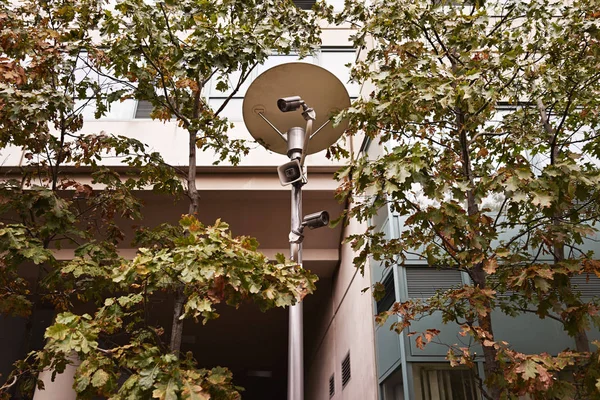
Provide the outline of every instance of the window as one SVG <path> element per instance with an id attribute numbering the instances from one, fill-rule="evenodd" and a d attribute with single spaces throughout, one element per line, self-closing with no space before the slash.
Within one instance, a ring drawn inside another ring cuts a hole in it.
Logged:
<path id="1" fill-rule="evenodd" d="M 350 81 L 350 76 L 351 66 L 356 62 L 356 52 L 354 48 L 348 47 L 323 47 L 319 56 L 319 65 L 333 73 L 346 87 L 351 98 L 355 98 L 359 96 L 360 92 L 360 88 L 359 84 Z"/>
<path id="2" fill-rule="evenodd" d="M 453 368 L 445 365 L 439 365 L 425 366 L 423 365 L 414 367 L 417 369 L 415 379 L 419 386 L 415 388 L 417 396 L 422 400 L 479 400 L 475 371 L 468 369 Z"/>
<path id="3" fill-rule="evenodd" d="M 382 387 L 383 399 L 381 400 L 404 400 L 404 389 L 402 377 L 402 371 L 400 367 L 397 370 L 387 377 L 380 387 Z"/>
<path id="4" fill-rule="evenodd" d="M 376 305 L 378 314 L 384 311 L 389 310 L 396 300 L 395 294 L 394 275 L 391 271 L 384 280 L 383 282 L 382 282 L 385 288 L 385 295 L 379 300 L 378 300 Z"/>
<path id="5" fill-rule="evenodd" d="M 257 66 L 250 74 L 220 114 L 222 116 L 233 122 L 243 122 L 242 111 L 243 99 L 248 88 L 254 79 L 267 70 L 279 65 L 294 62 L 301 62 L 313 64 L 317 64 L 333 73 L 346 87 L 351 98 L 359 96 L 359 84 L 349 83 L 350 70 L 347 64 L 353 64 L 357 55 L 352 47 L 342 47 L 340 48 L 324 48 L 316 55 L 299 59 L 297 55 L 281 55 L 275 54 L 267 58 L 263 64 Z M 225 76 L 215 76 L 206 84 L 206 90 L 202 95 L 207 97 L 209 105 L 216 111 L 228 97 L 232 95 L 234 89 L 239 81 L 241 74 L 240 70 Z M 149 102 L 139 101 L 133 117 L 139 119 L 150 118 L 152 107 Z M 220 80 L 227 83 L 228 89 L 222 92 L 216 89 Z M 306 1 L 305 3 L 313 5 L 315 1 Z"/>
<path id="6" fill-rule="evenodd" d="M 461 272 L 457 270 L 440 270 L 430 267 L 406 267 L 406 281 L 408 296 L 410 298 L 428 298 L 434 296 L 437 290 L 447 290 L 452 288 L 461 287 L 463 284 Z"/>
<path id="7" fill-rule="evenodd" d="M 296 5 L 298 7 L 305 10 L 310 10 L 315 3 L 315 0 L 293 0 L 293 1 Z"/>

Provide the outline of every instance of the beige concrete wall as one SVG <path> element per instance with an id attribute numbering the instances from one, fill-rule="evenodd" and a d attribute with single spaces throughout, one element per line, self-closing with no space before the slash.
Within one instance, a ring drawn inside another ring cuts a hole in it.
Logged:
<path id="1" fill-rule="evenodd" d="M 354 267 L 353 260 L 355 255 L 349 245 L 343 245 L 341 263 L 332 283 L 332 292 L 328 302 L 322 305 L 324 312 L 319 328 L 314 332 L 305 332 L 306 336 L 314 334 L 319 335 L 314 348 L 306 350 L 306 399 L 315 400 L 329 400 L 329 379 L 334 373 L 335 385 L 335 393 L 331 400 L 376 400 L 378 388 L 376 374 L 373 317 L 373 299 L 371 290 L 361 291 L 370 286 L 370 274 L 367 269 L 363 275 Z M 341 363 L 350 351 L 351 367 L 351 377 L 346 386 L 342 389 L 342 370 Z M 346 235 L 362 231 L 365 226 L 353 220 L 346 229 Z"/>
<path id="2" fill-rule="evenodd" d="M 53 381 L 52 378 L 52 371 L 48 370 L 44 371 L 39 375 L 39 379 L 44 382 L 44 389 L 40 389 L 36 388 L 34 395 L 33 400 L 75 400 L 77 396 L 75 391 L 73 388 L 74 378 L 79 361 L 77 357 L 75 356 L 71 357 L 72 364 L 67 365 L 63 373 L 56 375 Z"/>

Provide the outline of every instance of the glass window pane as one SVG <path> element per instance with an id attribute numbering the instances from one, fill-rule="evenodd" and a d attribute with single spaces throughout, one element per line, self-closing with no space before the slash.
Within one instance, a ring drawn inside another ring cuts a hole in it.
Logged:
<path id="1" fill-rule="evenodd" d="M 238 122 L 243 120 L 242 113 L 242 109 L 243 99 L 239 98 L 232 98 L 220 114 L 220 117 L 226 118 L 232 122 Z M 215 113 L 224 102 L 224 99 L 210 99 L 209 104 Z"/>
<path id="2" fill-rule="evenodd" d="M 118 101 L 111 104 L 105 115 L 98 119 L 94 117 L 96 106 L 95 100 L 90 101 L 86 104 L 86 100 L 79 100 L 75 101 L 74 109 L 82 114 L 84 121 L 93 121 L 97 120 L 102 121 L 128 121 L 132 119 L 135 112 L 137 100 L 128 99 L 121 102 Z M 83 106 L 80 110 L 79 108 Z"/>
<path id="3" fill-rule="evenodd" d="M 214 77 L 210 80 L 208 84 L 210 97 L 222 97 L 224 98 L 230 96 L 237 85 L 240 79 L 241 75 L 241 71 L 236 71 L 225 77 Z M 247 90 L 255 75 L 254 70 L 246 80 L 240 87 L 238 91 L 235 95 L 235 97 L 243 97 Z M 219 81 L 223 81 L 227 83 L 228 89 L 224 91 L 217 90 L 217 85 Z"/>
<path id="4" fill-rule="evenodd" d="M 257 66 L 257 76 L 269 69 L 278 65 L 294 62 L 299 62 L 314 63 L 314 57 L 310 56 L 301 59 L 296 55 L 272 55 L 261 65 Z"/>
<path id="5" fill-rule="evenodd" d="M 326 0 L 326 4 L 334 6 L 333 7 L 335 12 L 336 11 L 342 11 L 344 8 L 344 0 Z"/>
<path id="6" fill-rule="evenodd" d="M 350 83 L 350 67 L 346 66 L 349 64 L 351 65 L 355 64 L 356 54 L 354 50 L 349 51 L 347 50 L 322 50 L 320 57 L 320 65 L 334 74 L 346 87 L 351 98 L 352 97 L 358 97 L 360 90 L 360 86 L 356 83 Z"/>

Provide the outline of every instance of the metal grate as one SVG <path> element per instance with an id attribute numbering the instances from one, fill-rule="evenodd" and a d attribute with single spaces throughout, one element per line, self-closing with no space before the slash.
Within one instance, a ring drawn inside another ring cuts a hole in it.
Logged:
<path id="1" fill-rule="evenodd" d="M 407 289 L 409 298 L 428 298 L 434 296 L 437 290 L 446 290 L 457 287 L 461 287 L 463 285 L 461 272 L 457 270 L 440 270 L 428 267 L 406 267 L 406 273 Z"/>
<path id="2" fill-rule="evenodd" d="M 574 292 L 579 292 L 583 301 L 588 301 L 596 297 L 600 296 L 600 280 L 597 276 L 583 274 L 571 277 L 571 285 L 573 286 Z"/>
<path id="3" fill-rule="evenodd" d="M 294 3 L 298 8 L 306 10 L 310 10 L 315 3 L 315 0 L 293 0 Z"/>
<path id="4" fill-rule="evenodd" d="M 134 118 L 137 119 L 145 119 L 150 118 L 150 112 L 151 114 L 153 108 L 150 102 L 145 100 L 139 100 L 137 104 L 136 110 Z"/>
<path id="5" fill-rule="evenodd" d="M 346 386 L 349 381 L 351 377 L 350 351 L 348 353 L 342 362 L 342 389 Z"/>
<path id="6" fill-rule="evenodd" d="M 335 393 L 335 387 L 334 374 L 332 374 L 329 380 L 329 396 L 331 399 Z"/>

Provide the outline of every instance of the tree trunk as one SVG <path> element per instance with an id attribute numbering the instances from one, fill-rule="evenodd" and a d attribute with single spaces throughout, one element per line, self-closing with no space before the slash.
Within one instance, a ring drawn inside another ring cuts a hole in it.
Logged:
<path id="1" fill-rule="evenodd" d="M 179 354 L 179 350 L 180 351 L 183 333 L 183 322 L 180 318 L 183 313 L 183 310 L 186 298 L 184 291 L 184 285 L 180 283 L 175 294 L 171 336 L 169 349 L 171 353 L 175 354 Z"/>
<path id="2" fill-rule="evenodd" d="M 550 137 L 550 162 L 553 166 L 557 161 L 560 154 L 558 143 L 558 133 L 550 123 L 543 100 L 540 97 L 537 101 L 537 106 L 544 130 Z M 590 347 L 587 333 L 583 327 L 580 327 L 578 332 L 574 336 L 576 348 L 577 352 L 590 352 Z M 553 242 L 554 263 L 557 264 L 565 260 L 565 247 L 563 242 L 555 238 Z M 552 218 L 553 225 L 559 225 L 562 217 L 559 210 L 556 210 Z M 570 279 L 566 278 L 564 284 L 565 290 L 571 291 Z M 576 307 L 581 305 L 565 302 L 566 307 Z"/>
<path id="3" fill-rule="evenodd" d="M 197 159 L 197 135 L 198 131 L 195 129 L 188 129 L 189 134 L 188 153 L 188 163 L 187 192 L 190 202 L 188 213 L 191 215 L 197 214 L 199 206 L 199 194 L 196 185 Z M 179 318 L 183 315 L 185 300 L 186 302 L 185 287 L 184 283 L 178 283 L 175 294 L 172 327 L 170 345 L 169 350 L 175 354 L 179 353 L 181 346 L 183 330 L 183 320 Z M 202 90 L 201 79 L 196 80 L 197 88 L 194 92 L 194 98 L 193 119 L 197 120 L 200 114 L 201 108 L 201 92 Z"/>
<path id="4" fill-rule="evenodd" d="M 184 284 L 179 283 L 175 294 L 171 336 L 169 350 L 176 355 L 180 352 L 183 330 L 183 320 L 180 318 L 183 314 L 186 297 L 184 290 Z M 197 131 L 189 131 L 189 158 L 187 184 L 188 195 L 190 202 L 188 213 L 191 215 L 198 213 L 199 195 L 196 185 L 196 149 Z"/>
<path id="5" fill-rule="evenodd" d="M 578 332 L 574 336 L 576 348 L 577 352 L 590 352 L 590 347 L 588 338 L 587 333 L 583 327 L 580 327 Z M 554 263 L 557 264 L 565 259 L 564 254 L 564 244 L 557 241 L 555 241 L 554 246 Z M 571 285 L 569 280 L 567 276 L 564 283 L 565 289 L 571 292 Z M 566 303 L 566 307 L 576 307 L 580 304 L 572 304 Z M 557 217 L 553 218 L 553 223 L 556 224 L 559 222 Z"/>
<path id="6" fill-rule="evenodd" d="M 495 348 L 490 346 L 482 346 L 484 358 L 484 369 L 486 378 L 492 378 L 493 382 L 495 376 L 500 372 L 497 357 L 497 352 Z M 491 317 L 491 305 L 489 301 L 484 301 L 484 307 L 489 311 L 485 317 L 478 317 L 478 323 L 481 328 L 493 336 L 493 329 Z M 485 282 L 486 274 L 483 268 L 483 264 L 479 262 L 473 269 L 471 275 L 475 285 L 483 289 L 485 288 L 486 284 Z M 501 395 L 501 390 L 493 385 L 489 385 L 487 389 L 487 397 L 494 400 L 499 400 Z"/>
<path id="7" fill-rule="evenodd" d="M 479 213 L 479 208 L 476 202 L 472 187 L 474 183 L 470 161 L 469 148 L 467 133 L 464 129 L 465 124 L 464 113 L 459 109 L 457 115 L 457 127 L 459 132 L 463 170 L 463 175 L 469 182 L 471 188 L 467 193 L 467 212 L 469 216 L 475 215 Z M 487 378 L 492 378 L 499 373 L 499 367 L 497 359 L 497 352 L 495 348 L 491 346 L 482 346 L 484 358 L 484 370 Z M 486 286 L 486 273 L 483 269 L 483 261 L 473 266 L 471 272 L 471 276 L 475 285 L 483 290 Z M 487 315 L 478 317 L 478 321 L 479 326 L 493 337 L 493 329 L 491 317 L 491 304 L 489 300 L 486 300 L 483 305 L 488 311 Z M 501 392 L 499 388 L 489 385 L 487 396 L 492 399 L 496 400 L 500 399 Z"/>
<path id="8" fill-rule="evenodd" d="M 188 214 L 195 214 L 198 212 L 199 204 L 199 194 L 197 190 L 196 183 L 196 161 L 197 163 L 196 151 L 197 131 L 189 131 L 189 157 L 188 174 L 187 183 L 188 189 L 188 194 L 190 201 L 189 209 Z"/>

